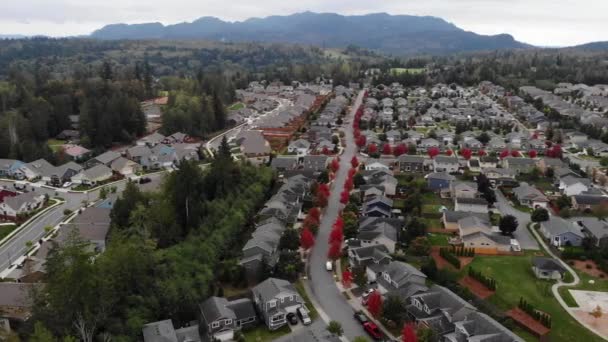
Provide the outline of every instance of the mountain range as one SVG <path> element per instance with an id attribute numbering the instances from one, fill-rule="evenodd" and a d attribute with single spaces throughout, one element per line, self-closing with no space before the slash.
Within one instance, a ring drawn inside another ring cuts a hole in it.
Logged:
<path id="1" fill-rule="evenodd" d="M 95 31 L 89 36 L 98 39 L 198 39 L 239 42 L 245 41 L 290 43 L 315 45 L 325 47 L 343 47 L 353 45 L 394 55 L 435 54 L 442 54 L 484 50 L 511 49 L 524 49 L 532 46 L 515 40 L 511 35 L 505 34 L 487 36 L 464 30 L 440 18 L 428 16 L 394 15 L 383 13 L 347 16 L 333 13 L 320 13 L 304 12 L 285 16 L 271 16 L 263 18 L 253 18 L 238 22 L 227 22 L 214 17 L 203 17 L 190 23 L 186 22 L 172 25 L 164 25 L 160 23 L 126 24 L 112 24 Z"/>

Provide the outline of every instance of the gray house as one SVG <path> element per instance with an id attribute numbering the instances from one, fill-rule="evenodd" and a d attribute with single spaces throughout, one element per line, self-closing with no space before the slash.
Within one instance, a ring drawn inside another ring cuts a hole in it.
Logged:
<path id="1" fill-rule="evenodd" d="M 547 279 L 558 280 L 562 279 L 566 271 L 564 267 L 555 260 L 551 258 L 543 257 L 534 257 L 532 260 L 532 269 L 537 278 L 542 279 Z"/>
<path id="2" fill-rule="evenodd" d="M 552 216 L 549 221 L 541 222 L 540 231 L 548 241 L 549 240 L 551 244 L 558 247 L 565 246 L 580 246 L 585 235 L 582 231 L 582 229 L 577 223 L 571 222 L 556 216 Z"/>
<path id="3" fill-rule="evenodd" d="M 426 280 L 427 277 L 421 272 L 410 264 L 398 261 L 392 261 L 390 264 L 386 265 L 380 274 L 377 278 L 378 288 L 381 294 L 385 294 L 389 296 L 396 295 L 401 297 L 408 298 L 415 294 L 427 291 Z"/>
<path id="4" fill-rule="evenodd" d="M 144 342 L 200 342 L 201 340 L 199 332 L 199 325 L 193 325 L 185 327 L 179 329 L 175 329 L 172 320 L 166 320 L 145 324 L 142 329 L 143 338 Z"/>
<path id="5" fill-rule="evenodd" d="M 274 278 L 269 278 L 256 286 L 252 290 L 254 302 L 262 319 L 270 330 L 275 330 L 287 324 L 287 319 L 286 317 L 288 313 L 295 313 L 297 309 L 303 306 L 303 301 L 294 286 L 289 282 L 285 280 Z"/>
<path id="6" fill-rule="evenodd" d="M 424 156 L 406 155 L 401 155 L 398 159 L 399 168 L 401 172 L 424 172 Z"/>
<path id="7" fill-rule="evenodd" d="M 262 268 L 263 263 L 266 262 L 271 266 L 275 264 L 278 256 L 277 251 L 279 240 L 286 228 L 282 221 L 276 218 L 270 218 L 258 224 L 251 238 L 242 249 L 243 255 L 239 262 L 245 269 L 247 273 L 251 276 L 258 274 Z"/>
<path id="8" fill-rule="evenodd" d="M 244 327 L 249 327 L 257 324 L 257 317 L 253 303 L 249 298 L 243 298 L 232 301 L 219 297 L 210 297 L 200 305 L 201 317 L 201 331 L 205 333 L 204 338 L 211 341 L 215 339 L 222 341 L 232 340 L 234 337 L 234 332 Z"/>

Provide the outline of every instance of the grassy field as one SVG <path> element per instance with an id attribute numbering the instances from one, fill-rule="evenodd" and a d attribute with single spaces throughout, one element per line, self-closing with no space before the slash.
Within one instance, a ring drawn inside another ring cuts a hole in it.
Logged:
<path id="1" fill-rule="evenodd" d="M 583 272 L 577 271 L 577 273 L 581 279 L 581 283 L 577 286 L 573 287 L 563 287 L 559 289 L 560 294 L 568 306 L 572 307 L 576 307 L 578 306 L 576 302 L 568 290 L 576 290 L 599 291 L 608 292 L 608 280 L 599 278 L 593 277 Z M 589 283 L 592 279 L 593 284 Z"/>
<path id="2" fill-rule="evenodd" d="M 7 236 L 16 229 L 17 226 L 13 224 L 14 225 L 4 225 L 0 226 L 0 240 L 1 240 Z"/>
<path id="3" fill-rule="evenodd" d="M 232 110 L 239 110 L 245 107 L 244 103 L 238 102 L 233 104 L 227 109 Z"/>
<path id="4" fill-rule="evenodd" d="M 447 246 L 449 245 L 448 240 L 449 239 L 448 235 L 440 234 L 428 234 L 428 239 L 432 246 Z"/>
<path id="5" fill-rule="evenodd" d="M 499 308 L 506 311 L 517 306 L 521 296 L 541 310 L 551 315 L 552 319 L 552 329 L 549 336 L 552 341 L 603 341 L 580 325 L 565 312 L 551 293 L 551 282 L 536 279 L 531 270 L 531 264 L 532 252 L 522 256 L 492 256 L 476 257 L 469 267 L 473 267 L 487 276 L 493 277 L 497 282 L 497 293 L 488 299 Z"/>
<path id="6" fill-rule="evenodd" d="M 273 340 L 290 333 L 290 328 L 286 325 L 281 328 L 277 330 L 273 331 L 268 330 L 268 329 L 264 323 L 260 323 L 260 325 L 253 329 L 245 331 L 243 333 L 246 342 L 262 342 L 273 341 Z"/>
<path id="7" fill-rule="evenodd" d="M 427 70 L 424 68 L 391 68 L 390 71 L 391 73 L 396 74 L 408 73 L 413 74 L 419 74 L 424 72 Z"/>
<path id="8" fill-rule="evenodd" d="M 60 150 L 63 144 L 64 145 L 66 143 L 65 141 L 56 139 L 49 139 L 48 141 L 47 139 L 47 144 L 51 149 L 54 152 L 56 152 Z"/>

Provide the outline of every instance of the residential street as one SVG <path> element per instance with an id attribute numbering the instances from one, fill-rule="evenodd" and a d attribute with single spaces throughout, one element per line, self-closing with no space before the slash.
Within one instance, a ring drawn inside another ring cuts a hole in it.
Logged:
<path id="1" fill-rule="evenodd" d="M 500 190 L 495 190 L 497 203 L 496 201 L 495 206 L 503 215 L 511 215 L 517 218 L 519 225 L 517 230 L 515 231 L 514 236 L 518 241 L 522 249 L 527 250 L 539 250 L 539 246 L 536 240 L 527 229 L 527 225 L 531 222 L 530 214 L 519 211 L 509 204 L 509 201 L 504 196 Z"/>
<path id="2" fill-rule="evenodd" d="M 350 167 L 350 161 L 356 150 L 351 123 L 357 109 L 361 104 L 364 92 L 361 90 L 344 124 L 346 147 L 341 157 L 340 168 L 333 185 L 327 207 L 322 219 L 318 235 L 310 257 L 310 278 L 313 295 L 323 311 L 333 320 L 340 322 L 344 330 L 344 336 L 351 341 L 358 336 L 367 336 L 367 334 L 353 317 L 354 311 L 336 285 L 332 273 L 327 271 L 325 267 L 329 246 L 328 241 L 331 228 L 337 217 L 342 206 L 339 201 L 341 192 Z"/>
<path id="3" fill-rule="evenodd" d="M 34 186 L 35 192 L 47 194 L 51 197 L 60 197 L 64 199 L 65 203 L 47 212 L 24 227 L 9 240 L 0 246 L 0 272 L 7 268 L 27 251 L 26 243 L 29 241 L 36 242 L 43 237 L 45 233 L 44 228 L 47 226 L 54 226 L 60 223 L 64 217 L 63 213 L 65 209 L 76 210 L 82 207 L 83 201 L 93 202 L 99 198 L 99 190 L 91 191 L 86 193 L 82 192 L 70 192 L 64 189 L 57 189 Z M 0 187 L 4 187 L 7 189 L 14 189 L 12 181 L 0 180 Z M 113 184 L 117 189 L 118 194 L 125 189 L 126 180 Z M 163 176 L 161 174 L 151 174 L 145 177 L 151 178 L 154 183 Z M 28 190 L 31 190 L 30 185 L 28 185 Z"/>

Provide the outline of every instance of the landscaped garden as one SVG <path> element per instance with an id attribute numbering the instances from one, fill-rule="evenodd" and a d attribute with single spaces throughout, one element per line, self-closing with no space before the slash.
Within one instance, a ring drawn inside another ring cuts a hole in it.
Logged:
<path id="1" fill-rule="evenodd" d="M 522 256 L 490 256 L 476 257 L 468 267 L 472 267 L 483 274 L 496 280 L 496 293 L 487 300 L 505 312 L 518 306 L 521 298 L 551 316 L 551 331 L 548 336 L 554 341 L 603 341 L 601 339 L 576 322 L 559 304 L 550 291 L 553 282 L 537 279 L 531 269 L 531 258 L 539 252 L 529 252 Z M 514 330 L 527 340 L 535 341 L 531 334 L 520 334 L 521 330 Z M 465 275 L 467 271 L 460 272 Z"/>

